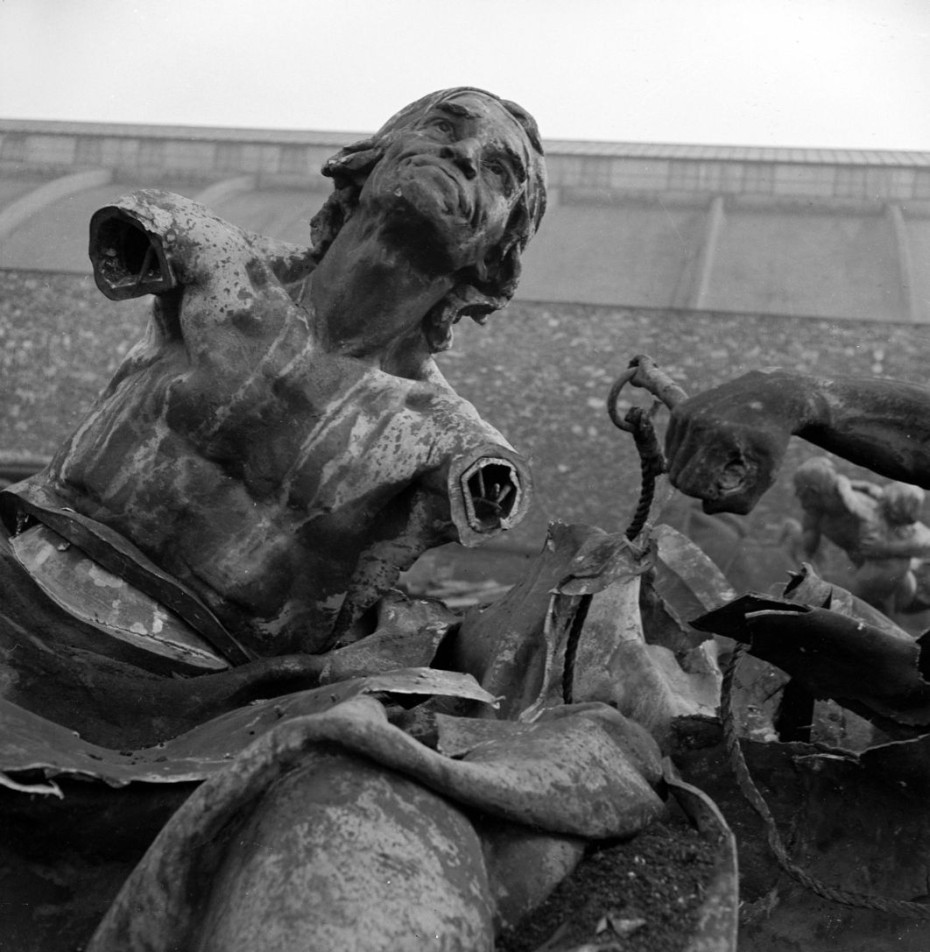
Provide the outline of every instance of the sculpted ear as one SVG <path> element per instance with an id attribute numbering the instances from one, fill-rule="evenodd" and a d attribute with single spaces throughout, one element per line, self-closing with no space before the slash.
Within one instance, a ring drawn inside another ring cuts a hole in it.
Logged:
<path id="1" fill-rule="evenodd" d="M 358 141 L 344 148 L 325 162 L 321 170 L 322 174 L 333 179 L 336 188 L 340 189 L 353 185 L 360 188 L 372 169 L 383 156 L 386 144 L 384 137 L 380 138 L 370 137 Z"/>
<path id="2" fill-rule="evenodd" d="M 324 163 L 321 174 L 333 179 L 334 189 L 310 223 L 311 241 L 316 259 L 320 260 L 339 231 L 356 209 L 360 192 L 372 169 L 383 156 L 388 140 L 383 136 L 379 138 L 372 137 L 360 140 L 344 148 Z"/>

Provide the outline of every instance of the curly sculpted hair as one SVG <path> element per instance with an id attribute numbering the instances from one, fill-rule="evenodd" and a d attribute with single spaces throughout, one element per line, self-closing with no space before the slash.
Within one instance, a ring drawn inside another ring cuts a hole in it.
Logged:
<path id="1" fill-rule="evenodd" d="M 505 306 L 512 297 L 519 281 L 522 251 L 538 228 L 546 207 L 546 172 L 541 141 L 535 120 L 520 106 L 484 90 L 471 87 L 456 87 L 432 93 L 408 105 L 386 122 L 376 134 L 344 148 L 324 164 L 321 172 L 334 180 L 334 190 L 311 222 L 311 236 L 317 261 L 322 258 L 342 227 L 356 211 L 363 186 L 372 170 L 381 159 L 394 138 L 436 105 L 461 93 L 474 93 L 490 98 L 514 118 L 526 135 L 530 168 L 520 198 L 512 212 L 503 237 L 486 266 L 476 267 L 463 274 L 461 280 L 424 318 L 423 331 L 434 353 L 451 347 L 453 325 L 465 316 L 483 324 L 490 313 Z"/>

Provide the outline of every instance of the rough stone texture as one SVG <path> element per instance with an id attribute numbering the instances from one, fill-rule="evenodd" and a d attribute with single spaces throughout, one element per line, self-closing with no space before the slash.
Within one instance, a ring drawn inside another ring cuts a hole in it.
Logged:
<path id="1" fill-rule="evenodd" d="M 502 545 L 539 548 L 549 519 L 589 522 L 613 531 L 628 525 L 639 491 L 639 462 L 630 437 L 612 428 L 604 408 L 609 386 L 634 354 L 647 352 L 690 393 L 754 368 L 779 365 L 814 372 L 873 374 L 926 383 L 924 354 L 930 352 L 930 329 L 916 325 L 559 304 L 517 303 L 491 318 L 487 326 L 460 325 L 453 349 L 438 358 L 451 384 L 533 462 L 538 492 L 535 511 Z M 144 302 L 108 302 L 86 277 L 2 270 L 0 280 L 0 454 L 37 455 L 50 454 L 101 389 L 143 327 Z M 784 517 L 799 515 L 789 478 L 797 464 L 820 451 L 794 439 L 781 478 L 752 515 L 741 521 L 753 539 L 765 545 L 776 544 Z M 841 472 L 863 473 L 840 461 Z"/>

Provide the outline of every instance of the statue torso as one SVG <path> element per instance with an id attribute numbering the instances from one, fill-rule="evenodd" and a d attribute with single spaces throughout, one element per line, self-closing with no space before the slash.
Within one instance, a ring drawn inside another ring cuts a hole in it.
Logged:
<path id="1" fill-rule="evenodd" d="M 108 389 L 39 479 L 65 505 L 118 531 L 160 566 L 194 589 L 236 635 L 261 653 L 314 649 L 328 634 L 359 555 L 377 539 L 386 505 L 441 461 L 434 452 L 450 413 L 477 414 L 450 391 L 426 382 L 395 377 L 348 358 L 322 352 L 311 336 L 305 314 L 295 306 L 260 327 L 223 329 L 222 360 L 214 349 L 205 359 L 192 352 L 191 341 L 165 336 L 157 326 L 129 355 Z"/>

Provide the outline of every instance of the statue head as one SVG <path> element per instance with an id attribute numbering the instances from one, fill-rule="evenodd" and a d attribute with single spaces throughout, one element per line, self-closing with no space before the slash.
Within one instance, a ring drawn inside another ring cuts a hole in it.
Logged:
<path id="1" fill-rule="evenodd" d="M 895 482 L 887 485 L 882 489 L 881 504 L 882 511 L 888 523 L 894 525 L 908 525 L 917 521 L 923 504 L 925 495 L 922 489 L 913 485 Z"/>
<path id="2" fill-rule="evenodd" d="M 315 252 L 321 260 L 344 224 L 357 212 L 368 179 L 388 175 L 384 165 L 407 161 L 408 182 L 423 154 L 420 175 L 431 157 L 445 158 L 495 202 L 505 201 L 508 216 L 503 229 L 494 230 L 489 248 L 480 243 L 489 229 L 481 202 L 466 203 L 472 216 L 467 225 L 479 254 L 454 271 L 455 286 L 424 318 L 423 331 L 434 353 L 450 347 L 453 325 L 465 315 L 482 324 L 489 314 L 507 304 L 515 290 L 520 276 L 522 251 L 538 227 L 546 206 L 546 176 L 542 146 L 534 119 L 519 106 L 478 88 L 459 87 L 431 93 L 402 109 L 373 136 L 346 147 L 326 162 L 322 172 L 334 180 L 334 191 L 310 224 Z M 451 220 L 461 210 L 446 191 L 442 212 Z"/>
<path id="3" fill-rule="evenodd" d="M 794 472 L 793 481 L 795 492 L 804 507 L 821 506 L 835 494 L 835 489 L 837 474 L 833 461 L 827 457 L 812 457 L 801 464 Z"/>

